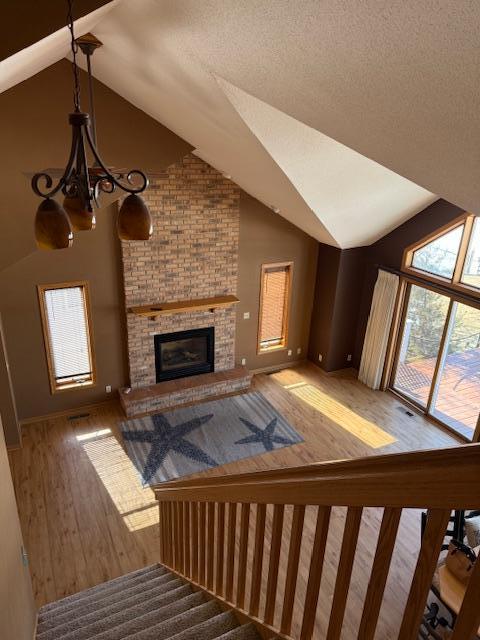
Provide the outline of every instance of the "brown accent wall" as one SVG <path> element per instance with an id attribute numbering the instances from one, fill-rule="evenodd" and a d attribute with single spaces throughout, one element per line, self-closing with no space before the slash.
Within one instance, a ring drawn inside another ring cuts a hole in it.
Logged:
<path id="1" fill-rule="evenodd" d="M 240 364 L 242 358 L 246 358 L 246 366 L 251 370 L 275 366 L 305 358 L 307 354 L 309 331 L 315 279 L 318 242 L 252 197 L 242 191 L 240 199 L 240 227 L 238 295 L 240 302 L 237 307 L 236 342 L 236 363 Z M 261 268 L 262 263 L 293 261 L 293 275 L 292 292 L 287 349 L 257 355 L 257 345 Z M 245 311 L 250 313 L 250 319 L 242 318 Z M 292 356 L 287 356 L 288 349 L 292 349 Z M 297 348 L 301 348 L 301 354 L 297 355 Z"/>
<path id="2" fill-rule="evenodd" d="M 371 302 L 379 265 L 400 269 L 404 250 L 409 245 L 420 240 L 431 232 L 448 223 L 462 213 L 461 209 L 443 200 L 439 200 L 369 247 L 341 250 L 324 244 L 319 245 L 319 252 L 308 356 L 310 360 L 327 371 L 332 371 L 346 367 L 353 366 L 358 368 L 360 361 Z M 349 354 L 353 355 L 351 361 L 347 360 Z M 317 357 L 322 353 L 322 363 Z"/>
<path id="3" fill-rule="evenodd" d="M 69 61 L 61 61 L 32 78 L 0 95 L 0 137 L 4 151 L 0 168 L 2 247 L 0 254 L 0 306 L 19 418 L 24 419 L 77 407 L 106 399 L 105 385 L 123 386 L 127 380 L 123 298 L 121 290 L 120 250 L 115 229 L 116 204 L 106 205 L 97 215 L 97 227 L 94 231 L 77 233 L 72 249 L 50 252 L 36 250 L 32 224 L 39 201 L 29 187 L 29 174 L 47 167 L 63 167 L 67 158 L 70 142 L 70 132 L 67 119 L 71 106 L 71 69 Z M 52 395 L 50 391 L 37 296 L 36 285 L 67 281 L 87 279 L 90 285 L 98 381 L 94 387 L 65 391 Z M 191 146 L 99 82 L 95 82 L 98 139 L 101 152 L 108 163 L 121 167 L 141 168 L 151 172 L 159 172 L 191 151 Z M 108 197 L 101 202 L 108 203 Z"/>
<path id="4" fill-rule="evenodd" d="M 453 220 L 464 211 L 460 208 L 444 200 L 440 199 L 372 245 L 365 248 L 365 273 L 361 298 L 359 305 L 354 357 L 353 361 L 355 366 L 359 366 L 370 308 L 379 265 L 400 269 L 402 264 L 403 252 L 407 246 L 420 240 L 430 233 Z"/>
<path id="5" fill-rule="evenodd" d="M 22 559 L 22 549 L 23 543 L 13 485 L 7 455 L 2 426 L 2 421 L 0 416 L 0 547 L 0 637 L 4 640 L 32 640 L 34 633 L 36 614 L 29 572 Z"/>
<path id="6" fill-rule="evenodd" d="M 66 23 L 66 0 L 48 0 L 48 2 L 38 2 L 38 0 L 28 0 L 21 2 L 14 0 L 6 0 L 2 5 L 2 24 L 10 26 L 2 30 L 2 37 L 0 41 L 0 60 L 10 56 L 64 27 Z M 84 0 L 75 3 L 74 17 L 77 19 L 90 13 L 110 1 L 108 0 Z"/>
<path id="7" fill-rule="evenodd" d="M 365 248 L 343 250 L 320 243 L 311 325 L 308 355 L 310 360 L 328 372 L 351 366 L 352 363 L 348 356 L 353 357 L 355 343 L 357 316 L 363 282 Z M 320 353 L 322 357 L 321 363 L 319 359 Z"/>
<path id="8" fill-rule="evenodd" d="M 340 263 L 341 250 L 325 244 L 319 244 L 314 300 L 312 312 L 308 352 L 309 359 L 316 364 L 324 368 L 328 360 L 328 355 L 332 333 L 332 325 L 334 313 L 338 275 Z M 321 363 L 318 356 L 322 357 Z"/>
<path id="9" fill-rule="evenodd" d="M 342 250 L 340 260 L 334 313 L 332 322 L 331 343 L 326 364 L 326 370 L 330 371 L 352 366 L 355 347 L 356 332 L 358 313 L 362 292 L 365 270 L 365 253 L 364 248 Z"/>

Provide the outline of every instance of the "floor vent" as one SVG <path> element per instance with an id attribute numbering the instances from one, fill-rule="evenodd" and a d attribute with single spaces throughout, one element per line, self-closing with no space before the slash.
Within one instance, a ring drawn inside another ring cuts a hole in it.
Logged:
<path id="1" fill-rule="evenodd" d="M 75 420 L 89 417 L 92 414 L 88 413 L 81 413 L 83 414 L 72 415 L 67 418 L 69 420 Z"/>
<path id="2" fill-rule="evenodd" d="M 397 409 L 403 413 L 410 417 L 414 417 L 415 415 L 413 412 L 400 405 L 397 405 Z"/>

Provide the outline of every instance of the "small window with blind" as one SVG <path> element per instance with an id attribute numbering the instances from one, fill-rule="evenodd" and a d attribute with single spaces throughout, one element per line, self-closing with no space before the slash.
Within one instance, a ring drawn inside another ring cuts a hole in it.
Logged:
<path id="1" fill-rule="evenodd" d="M 282 263 L 262 265 L 261 274 L 260 308 L 259 315 L 258 353 L 262 353 L 286 347 L 287 341 L 291 283 L 293 265 L 292 261 Z"/>
<path id="2" fill-rule="evenodd" d="M 86 282 L 75 282 L 55 285 L 39 285 L 38 289 L 46 352 L 48 368 L 52 393 L 58 391 L 92 385 L 95 381 L 95 376 L 89 315 L 89 305 L 88 286 Z"/>

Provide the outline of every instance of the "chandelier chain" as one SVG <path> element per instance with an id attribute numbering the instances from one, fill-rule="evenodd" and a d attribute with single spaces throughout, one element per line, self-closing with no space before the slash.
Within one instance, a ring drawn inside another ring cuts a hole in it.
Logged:
<path id="1" fill-rule="evenodd" d="M 68 0 L 68 12 L 67 16 L 68 28 L 70 32 L 71 41 L 70 44 L 73 58 L 72 63 L 72 67 L 74 82 L 74 86 L 73 99 L 75 111 L 80 113 L 80 89 L 79 72 L 76 60 L 76 57 L 78 49 L 78 45 L 75 40 L 74 29 L 73 4 L 73 0 Z"/>
<path id="2" fill-rule="evenodd" d="M 148 240 L 152 233 L 152 223 L 149 211 L 139 194 L 147 189 L 149 182 L 145 173 L 137 168 L 129 171 L 110 168 L 104 163 L 97 150 L 94 122 L 93 83 L 90 56 L 101 43 L 91 34 L 86 34 L 80 42 L 75 41 L 73 0 L 67 0 L 67 25 L 70 36 L 70 47 L 72 56 L 73 96 L 74 109 L 68 116 L 72 134 L 69 156 L 62 175 L 55 184 L 51 174 L 46 171 L 42 171 L 32 176 L 31 185 L 33 192 L 44 200 L 38 208 L 35 220 L 35 234 L 38 247 L 46 249 L 61 249 L 71 246 L 73 237 L 72 227 L 80 231 L 92 229 L 95 223 L 94 206 L 99 207 L 98 199 L 100 192 L 113 193 L 117 188 L 128 194 L 118 213 L 118 234 L 122 240 Z M 91 116 L 80 109 L 80 72 L 77 62 L 77 54 L 80 49 L 86 56 Z M 60 193 L 64 196 L 63 207 L 53 198 Z M 94 160 L 93 166 L 89 166 L 89 159 L 92 155 Z"/>

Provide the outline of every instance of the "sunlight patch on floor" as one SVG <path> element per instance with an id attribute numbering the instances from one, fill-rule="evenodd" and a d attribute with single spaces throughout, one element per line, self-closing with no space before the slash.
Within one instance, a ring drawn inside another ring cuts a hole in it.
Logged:
<path id="1" fill-rule="evenodd" d="M 87 440 L 91 440 L 102 436 L 104 435 L 111 434 L 111 429 L 107 428 L 106 429 L 102 429 L 94 431 L 79 435 L 76 436 L 77 441 L 82 442 Z"/>
<path id="2" fill-rule="evenodd" d="M 129 531 L 135 531 L 143 529 L 159 523 L 159 508 L 157 503 L 154 506 L 146 507 L 123 516 L 123 519 Z"/>
<path id="3" fill-rule="evenodd" d="M 397 439 L 374 423 L 364 418 L 313 385 L 303 382 L 298 382 L 291 384 L 283 384 L 284 388 L 309 405 L 372 448 L 379 448 L 395 443 Z"/>
<path id="4" fill-rule="evenodd" d="M 140 483 L 136 469 L 116 438 L 111 433 L 110 428 L 81 436 L 77 436 L 85 452 L 96 471 L 105 488 L 129 530 L 133 532 L 159 523 L 159 511 L 153 490 L 149 487 L 143 488 Z M 99 434 L 95 438 L 94 433 Z M 104 436 L 102 432 L 107 432 Z"/>

